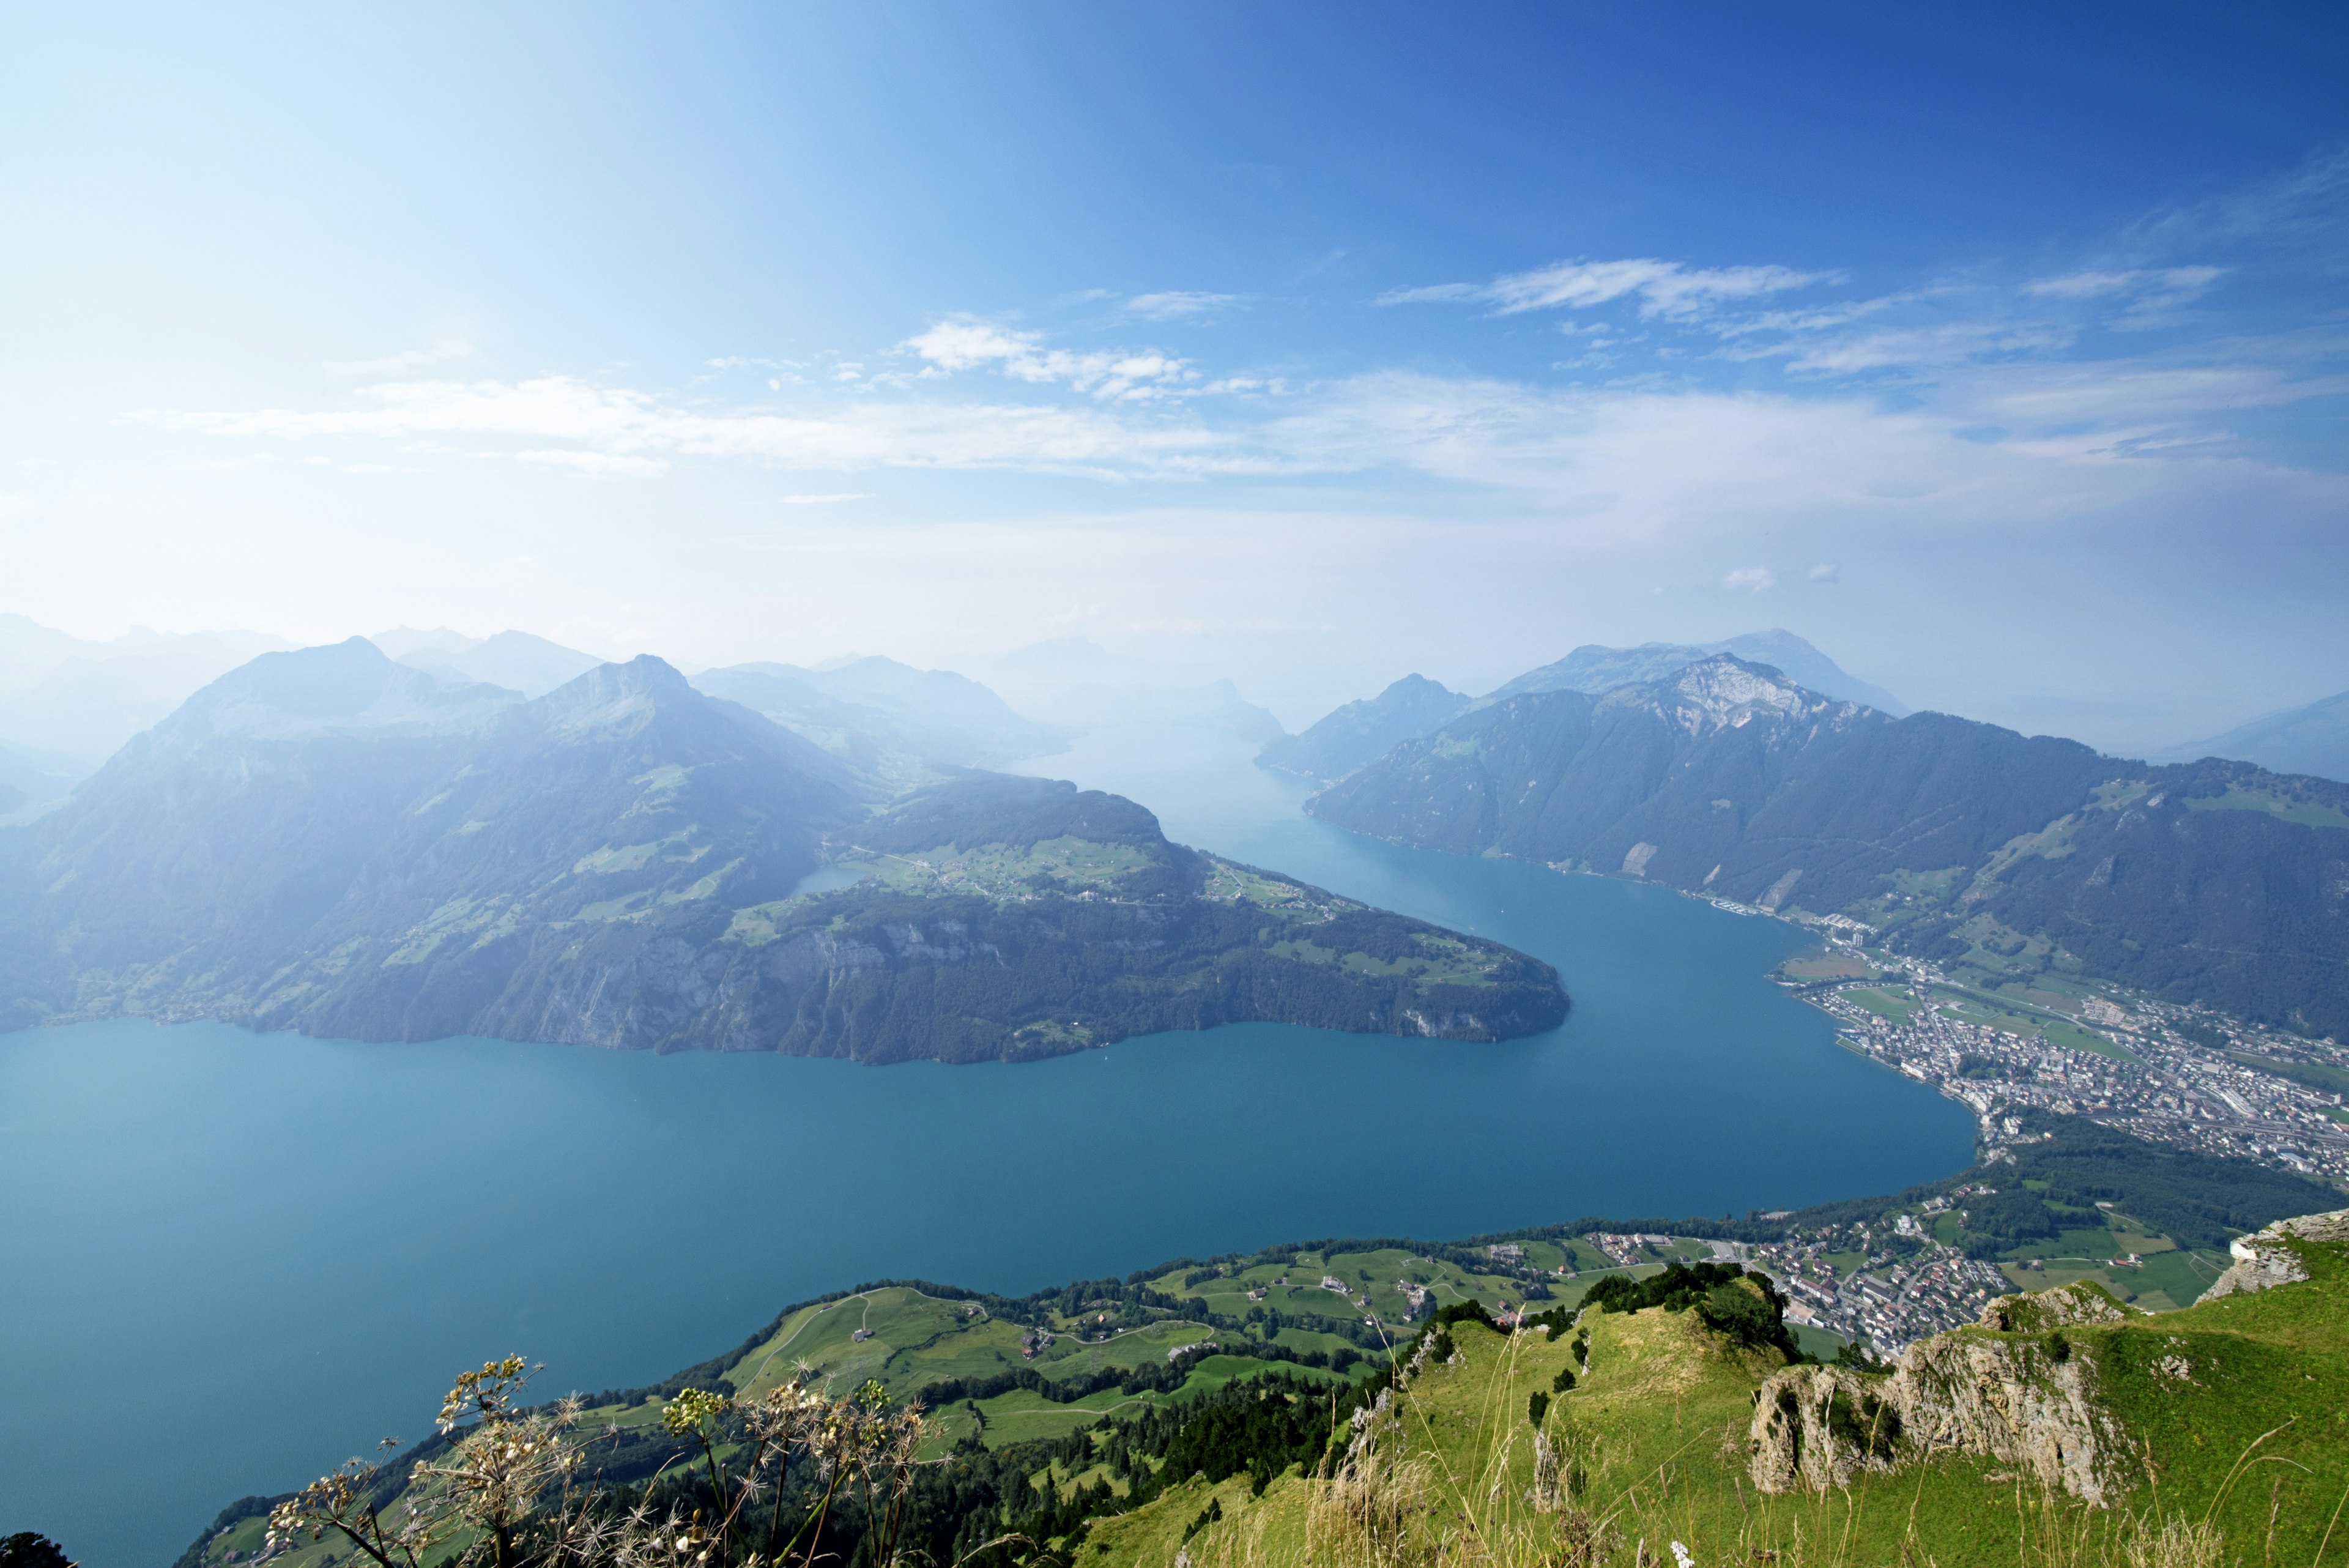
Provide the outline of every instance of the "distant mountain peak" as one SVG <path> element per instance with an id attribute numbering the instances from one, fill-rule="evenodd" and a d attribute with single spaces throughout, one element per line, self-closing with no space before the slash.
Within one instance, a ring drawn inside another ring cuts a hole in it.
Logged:
<path id="1" fill-rule="evenodd" d="M 1898 718 L 1909 711 L 1888 691 L 1852 676 L 1806 640 L 1781 628 L 1702 645 L 1686 645 L 1652 641 L 1625 649 L 1588 643 L 1576 648 L 1566 658 L 1525 673 L 1480 700 L 1488 704 L 1536 691 L 1570 690 L 1594 694 L 1662 679 L 1675 670 L 1723 654 L 1733 654 L 1750 662 L 1775 668 L 1801 687 L 1832 698 L 1861 703 Z"/>
<path id="2" fill-rule="evenodd" d="M 479 727 L 492 712 L 519 700 L 518 693 L 481 684 L 451 687 L 429 673 L 393 661 L 367 639 L 355 637 L 339 643 L 260 655 L 204 687 L 158 730 L 158 733 L 236 735 L 254 739 L 289 740 L 333 734 L 452 732 Z"/>
<path id="3" fill-rule="evenodd" d="M 557 731 L 578 734 L 643 725 L 661 708 L 683 702 L 707 707 L 709 701 L 675 668 L 657 656 L 646 654 L 623 662 L 602 664 L 575 678 L 529 705 L 533 714 Z"/>
<path id="4" fill-rule="evenodd" d="M 2349 782 L 2349 692 L 2343 692 L 2302 707 L 2268 715 L 2211 739 L 2172 749 L 2156 760 L 2189 762 L 2209 756 L 2246 761 L 2277 772 Z"/>
<path id="5" fill-rule="evenodd" d="M 1398 744 L 1434 730 L 1470 707 L 1472 700 L 1415 672 L 1392 682 L 1375 698 L 1347 703 L 1297 735 L 1276 738 L 1257 753 L 1258 764 L 1315 779 L 1334 780 L 1346 776 Z"/>
<path id="6" fill-rule="evenodd" d="M 1671 711 L 1678 722 L 1692 735 L 1716 729 L 1739 727 L 1761 715 L 1792 720 L 1828 701 L 1810 693 L 1771 667 L 1722 654 L 1691 665 L 1651 687 L 1629 687 L 1609 694 L 1609 698 L 1630 698 L 1652 692 L 1658 701 L 1670 694 Z"/>

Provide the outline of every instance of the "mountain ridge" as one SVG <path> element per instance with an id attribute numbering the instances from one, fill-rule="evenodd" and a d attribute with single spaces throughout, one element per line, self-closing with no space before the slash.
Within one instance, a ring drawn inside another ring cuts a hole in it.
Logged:
<path id="1" fill-rule="evenodd" d="M 132 1012 L 372 1040 L 478 1035 L 628 1048 L 775 1049 L 871 1061 L 1024 1059 L 1154 1030 L 1262 1020 L 1489 1041 L 1555 1026 L 1567 1004 L 1548 965 L 1170 844 L 1143 807 L 1050 782 L 979 774 L 895 801 L 810 740 L 698 687 L 654 656 L 599 666 L 536 700 L 488 685 L 451 686 L 357 639 L 263 658 L 217 680 L 120 753 L 62 809 L 0 837 L 14 940 L 4 959 L 11 1022 Z M 829 894 L 801 890 L 818 867 L 845 856 L 864 880 Z"/>
<path id="2" fill-rule="evenodd" d="M 1810 644 L 1784 630 L 1771 630 L 1702 646 L 1651 642 L 1630 649 L 1584 644 L 1561 659 L 1522 674 L 1481 698 L 1469 698 L 1415 673 L 1392 684 L 1374 697 L 1344 704 L 1296 735 L 1271 740 L 1257 755 L 1259 764 L 1327 783 L 1341 780 L 1407 741 L 1420 738 L 1470 710 L 1541 691 L 1572 689 L 1597 696 L 1618 687 L 1652 681 L 1724 652 L 1775 669 L 1809 689 L 1899 716 L 1907 711 L 1890 694 L 1849 676 Z"/>
<path id="3" fill-rule="evenodd" d="M 2309 704 L 2264 716 L 2210 739 L 2159 753 L 2159 760 L 2184 763 L 2212 756 L 2251 763 L 2277 773 L 2305 774 L 2338 782 L 2349 782 L 2349 692 L 2342 692 Z"/>
<path id="4" fill-rule="evenodd" d="M 1960 956 L 1976 944 L 2084 968 L 2175 1002 L 2197 1002 L 2311 1034 L 2349 1033 L 2349 788 L 2220 762 L 2163 767 L 2105 756 L 2082 744 L 1928 712 L 1899 718 L 1803 690 L 1773 671 L 1723 654 L 1661 680 L 1590 696 L 1568 691 L 1518 696 L 1470 712 L 1314 795 L 1306 809 L 1332 824 L 1423 847 L 1506 855 L 1568 868 L 1632 876 L 1759 906 L 1850 914 L 1926 957 Z"/>

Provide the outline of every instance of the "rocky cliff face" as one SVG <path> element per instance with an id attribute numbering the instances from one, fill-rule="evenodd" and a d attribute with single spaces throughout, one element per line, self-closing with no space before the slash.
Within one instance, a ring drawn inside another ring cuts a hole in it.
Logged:
<path id="1" fill-rule="evenodd" d="M 2249 1293 L 2303 1281 L 2309 1277 L 2294 1241 L 2304 1241 L 2330 1245 L 2349 1244 L 2349 1209 L 2276 1221 L 2251 1236 L 2240 1238 L 2230 1244 L 2235 1262 L 2199 1300 L 2205 1302 L 2236 1293 Z"/>
<path id="2" fill-rule="evenodd" d="M 1887 1469 L 1946 1452 L 1968 1453 L 2026 1468 L 2044 1485 L 2100 1507 L 2126 1483 L 2127 1448 L 2120 1424 L 2098 1397 L 2099 1353 L 2094 1345 L 2065 1339 L 2061 1327 L 2118 1323 L 2135 1314 L 2096 1286 L 2084 1283 L 2041 1294 L 2002 1298 L 1985 1308 L 1980 1327 L 1927 1339 L 1905 1352 L 1888 1378 L 1837 1368 L 1792 1367 L 1773 1376 L 1761 1390 L 1751 1430 L 1751 1479 L 1766 1493 L 1846 1484 L 1862 1469 Z"/>

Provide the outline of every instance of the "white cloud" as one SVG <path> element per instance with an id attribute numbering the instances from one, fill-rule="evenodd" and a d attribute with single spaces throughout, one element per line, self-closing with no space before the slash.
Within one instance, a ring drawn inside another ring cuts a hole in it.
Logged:
<path id="1" fill-rule="evenodd" d="M 329 361 L 322 367 L 332 375 L 355 377 L 399 375 L 452 360 L 471 358 L 475 352 L 471 345 L 460 340 L 450 339 L 439 342 L 425 349 L 406 351 L 372 358 L 349 361 Z"/>
<path id="2" fill-rule="evenodd" d="M 569 469 L 594 477 L 652 478 L 666 472 L 671 464 L 665 459 L 600 452 L 571 450 L 527 450 L 515 454 L 519 461 L 539 465 Z"/>
<path id="3" fill-rule="evenodd" d="M 1835 335 L 1807 342 L 1794 340 L 1750 351 L 1750 357 L 1784 354 L 1787 370 L 1796 373 L 1837 376 L 1888 369 L 1934 371 L 1991 358 L 2052 352 L 2068 346 L 2075 336 L 2070 328 L 2052 323 L 1957 320 Z"/>
<path id="4" fill-rule="evenodd" d="M 1839 275 L 1829 272 L 1806 273 L 1774 265 L 1703 269 L 1654 258 L 1607 261 L 1575 260 L 1500 277 L 1484 285 L 1449 284 L 1389 291 L 1379 297 L 1379 304 L 1464 302 L 1493 304 L 1501 315 L 1549 307 L 1588 308 L 1636 296 L 1641 316 L 1680 319 L 1694 317 L 1726 301 L 1752 299 L 1830 281 Z"/>
<path id="5" fill-rule="evenodd" d="M 1775 577 L 1769 568 L 1757 566 L 1733 569 L 1723 578 L 1723 587 L 1732 590 L 1757 594 L 1775 587 Z"/>
<path id="6" fill-rule="evenodd" d="M 1809 567 L 1805 574 L 1806 579 L 1812 582 L 1833 583 L 1839 581 L 1839 569 L 1836 563 L 1828 562 L 1818 562 Z"/>
<path id="7" fill-rule="evenodd" d="M 801 506 L 833 504 L 868 498 L 866 493 L 800 493 L 783 495 L 780 498 L 781 504 Z"/>
<path id="8" fill-rule="evenodd" d="M 991 366 L 1015 379 L 1041 384 L 1061 382 L 1101 399 L 1150 397 L 1194 377 L 1187 361 L 1156 353 L 1093 352 L 1082 354 L 1042 347 L 1040 335 L 1012 331 L 976 320 L 954 319 L 939 323 L 899 346 L 916 354 L 936 369 L 947 373 Z"/>
<path id="9" fill-rule="evenodd" d="M 1237 301 L 1233 295 L 1186 291 L 1165 291 L 1133 296 L 1123 306 L 1128 314 L 1145 319 L 1164 320 L 1209 313 L 1229 306 Z"/>
<path id="10" fill-rule="evenodd" d="M 495 452 L 577 472 L 647 476 L 685 457 L 843 474 L 885 468 L 1015 471 L 1126 481 L 1405 472 L 1552 508 L 1580 528 L 1623 539 L 1733 533 L 1751 515 L 2025 523 L 2162 501 L 2162 487 L 2231 462 L 2245 483 L 2340 488 L 2338 481 L 2282 469 L 2231 439 L 2242 413 L 2349 391 L 2338 334 L 2227 340 L 2223 363 L 2191 363 L 2186 352 L 2093 360 L 2056 357 L 2071 330 L 2045 323 L 1905 317 L 2018 294 L 1951 286 L 1784 317 L 1782 342 L 1718 317 L 1699 324 L 1741 358 L 1773 354 L 1810 376 L 1888 372 L 1900 381 L 1897 406 L 1866 392 L 1713 390 L 1683 377 L 1649 376 L 1593 387 L 1382 371 L 1295 387 L 1240 376 L 1203 381 L 1185 361 L 1150 352 L 1080 353 L 1050 347 L 1040 336 L 965 317 L 941 321 L 901 347 L 926 368 L 805 390 L 792 411 L 555 376 L 523 380 L 398 380 L 360 389 L 343 408 L 153 413 L 141 418 L 172 430 L 256 442 L 378 440 L 413 453 Z M 973 398 L 953 396 L 952 377 L 983 369 L 1016 385 Z M 1085 400 L 1022 396 L 1019 386 L 1090 393 Z"/>
<path id="11" fill-rule="evenodd" d="M 1247 451 L 1244 439 L 1179 418 L 1126 418 L 1107 409 L 859 400 L 831 412 L 810 416 L 757 412 L 713 412 L 677 406 L 652 394 L 564 376 L 519 382 L 406 382 L 366 389 L 361 406 L 325 411 L 185 412 L 142 416 L 164 428 L 224 437 L 272 440 L 471 438 L 477 441 L 562 441 L 575 449 L 639 459 L 682 456 L 766 462 L 781 466 L 836 470 L 877 467 L 968 469 L 1008 468 L 1119 477 L 1261 471 L 1275 465 Z"/>
<path id="12" fill-rule="evenodd" d="M 2085 271 L 2032 280 L 2023 286 L 2025 295 L 2070 302 L 2118 299 L 2126 307 L 2111 325 L 2127 328 L 2165 325 L 2167 315 L 2199 299 L 2228 269 L 2209 265 L 2118 271 Z"/>

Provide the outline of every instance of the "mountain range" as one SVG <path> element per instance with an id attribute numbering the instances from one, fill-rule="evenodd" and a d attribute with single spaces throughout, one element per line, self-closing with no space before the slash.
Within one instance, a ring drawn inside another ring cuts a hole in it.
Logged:
<path id="1" fill-rule="evenodd" d="M 1821 651 L 1793 633 L 1776 629 L 1744 635 L 1709 645 L 1649 643 L 1628 649 L 1585 644 L 1560 659 L 1516 677 L 1481 699 L 1472 699 L 1414 673 L 1390 686 L 1376 698 L 1348 703 L 1298 734 L 1272 741 L 1258 753 L 1259 763 L 1322 781 L 1340 780 L 1404 742 L 1431 732 L 1464 711 L 1533 693 L 1565 690 L 1597 694 L 1622 686 L 1651 681 L 1723 652 L 1772 667 L 1806 688 L 1899 716 L 1908 711 L 1890 694 L 1844 671 Z"/>
<path id="2" fill-rule="evenodd" d="M 1771 666 L 1802 687 L 1836 699 L 1859 703 L 1898 717 L 1909 711 L 1891 693 L 1847 673 L 1824 653 L 1801 638 L 1781 628 L 1745 634 L 1702 646 L 1652 642 L 1628 649 L 1587 645 L 1574 649 L 1566 658 L 1517 677 L 1482 699 L 1487 704 L 1517 696 L 1549 691 L 1576 691 L 1594 694 L 1625 685 L 1661 680 L 1687 666 L 1725 653 L 1752 663 Z"/>
<path id="3" fill-rule="evenodd" d="M 2349 787 L 2218 760 L 2161 767 L 2102 755 L 2081 744 L 1928 712 L 1901 717 L 1805 689 L 1773 669 L 1719 654 L 1663 679 L 1605 691 L 1551 691 L 1499 700 L 1402 744 L 1309 800 L 1308 811 L 1338 826 L 1422 847 L 1529 858 L 1558 867 L 1632 876 L 1768 909 L 1845 913 L 1876 926 L 1902 949 L 1949 961 L 1987 953 L 2002 971 L 2075 968 L 2150 992 L 2316 1035 L 2349 1033 Z"/>
<path id="4" fill-rule="evenodd" d="M 989 680 L 1022 710 L 1072 732 L 1135 724 L 1208 732 L 1261 743 L 1277 742 L 1286 732 L 1275 714 L 1247 699 L 1232 680 L 1113 652 L 1083 637 L 1065 637 L 1020 648 L 993 662 Z"/>
<path id="5" fill-rule="evenodd" d="M 486 638 L 473 638 L 444 628 L 422 631 L 402 627 L 368 639 L 393 659 L 435 674 L 453 683 L 481 682 L 507 688 L 528 697 L 540 697 L 604 662 L 599 658 L 523 631 L 506 630 Z"/>
<path id="6" fill-rule="evenodd" d="M 131 736 L 165 717 L 193 691 L 261 652 L 288 646 L 281 638 L 245 632 L 166 634 L 139 630 L 105 641 L 78 639 L 15 615 L 0 615 L 0 786 L 17 791 L 36 806 L 62 796 L 73 780 L 83 777 Z"/>
<path id="7" fill-rule="evenodd" d="M 954 672 L 921 670 L 885 658 L 864 657 L 819 670 L 779 663 L 750 663 L 704 671 L 692 678 L 697 689 L 745 706 L 813 742 L 874 784 L 896 789 L 936 779 L 940 770 L 999 764 L 1064 750 L 1069 732 L 1025 719 L 986 686 Z"/>
<path id="8" fill-rule="evenodd" d="M 2308 774 L 2349 783 L 2349 692 L 2344 692 L 2305 706 L 2266 716 L 2211 739 L 2164 753 L 2162 760 L 2186 762 L 2210 756 L 2251 762 L 2278 773 Z"/>
<path id="9" fill-rule="evenodd" d="M 420 1040 L 460 1034 L 640 1048 L 772 1049 L 874 1061 L 1039 1056 L 1157 1029 L 1261 1019 L 1356 1030 L 1491 1040 L 1554 1026 L 1567 1006 L 1553 971 L 1526 957 L 1169 844 L 1140 806 L 1045 781 L 972 774 L 895 800 L 818 744 L 741 704 L 706 693 L 653 657 L 596 667 L 535 700 L 491 683 L 455 684 L 358 639 L 261 658 L 212 683 L 123 749 L 60 809 L 0 836 L 0 1014 L 8 1024 L 113 1012 L 210 1017 L 339 1037 Z"/>

